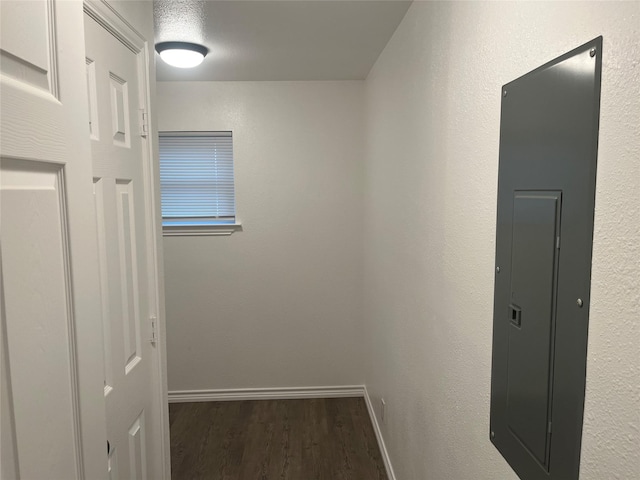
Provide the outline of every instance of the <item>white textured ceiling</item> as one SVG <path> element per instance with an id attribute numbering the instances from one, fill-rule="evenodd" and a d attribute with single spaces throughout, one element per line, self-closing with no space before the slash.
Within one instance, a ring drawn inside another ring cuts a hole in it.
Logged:
<path id="1" fill-rule="evenodd" d="M 156 36 L 155 41 L 186 41 L 203 44 L 211 50 L 201 66 L 192 69 L 179 69 L 166 65 L 157 57 L 157 76 L 159 81 L 192 80 L 351 80 L 365 78 L 412 2 L 395 0 L 380 1 L 368 0 L 298 0 L 280 1 L 262 0 L 256 1 L 234 0 L 219 1 L 177 0 L 154 0 Z"/>

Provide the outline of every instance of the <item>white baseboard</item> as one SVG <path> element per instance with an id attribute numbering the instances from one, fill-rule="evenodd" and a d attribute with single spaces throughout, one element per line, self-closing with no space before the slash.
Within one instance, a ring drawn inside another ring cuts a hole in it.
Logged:
<path id="1" fill-rule="evenodd" d="M 230 389 L 188 390 L 168 391 L 168 403 L 251 400 L 275 399 L 335 398 L 350 397 L 363 397 L 368 411 L 385 468 L 389 480 L 396 480 L 389 456 L 366 386 L 362 385 L 349 385 L 345 386 L 307 387 L 265 388 Z"/>
<path id="2" fill-rule="evenodd" d="M 373 406 L 365 385 L 364 388 L 364 398 L 374 431 L 388 478 L 390 480 L 396 480 L 396 478 L 391 462 L 382 434 L 379 424 L 377 420 Z"/>
<path id="3" fill-rule="evenodd" d="M 230 389 L 190 390 L 172 391 L 168 392 L 168 403 L 218 401 L 252 400 L 269 399 L 289 399 L 322 398 L 359 397 L 364 397 L 364 385 L 348 385 L 346 386 L 304 387 L 266 388 Z"/>

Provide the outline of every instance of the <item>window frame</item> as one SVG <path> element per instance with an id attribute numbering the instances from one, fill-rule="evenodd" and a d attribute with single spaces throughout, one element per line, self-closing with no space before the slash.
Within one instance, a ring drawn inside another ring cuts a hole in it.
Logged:
<path id="1" fill-rule="evenodd" d="M 162 230 L 163 236 L 190 236 L 213 235 L 230 235 L 235 232 L 243 230 L 238 218 L 236 208 L 235 181 L 235 157 L 232 150 L 233 183 L 234 189 L 233 199 L 234 205 L 234 217 L 165 217 L 163 213 L 162 202 L 162 182 L 160 158 L 161 152 L 161 148 L 160 144 L 162 136 L 171 137 L 231 137 L 232 147 L 233 147 L 233 131 L 173 131 L 167 130 L 158 132 L 158 164 L 160 195 L 160 206 Z"/>

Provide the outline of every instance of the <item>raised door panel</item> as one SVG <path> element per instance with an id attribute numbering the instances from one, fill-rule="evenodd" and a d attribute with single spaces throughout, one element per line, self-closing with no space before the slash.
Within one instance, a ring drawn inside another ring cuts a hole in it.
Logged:
<path id="1" fill-rule="evenodd" d="M 113 338 L 122 335 L 119 325 L 112 325 L 111 317 L 118 318 L 122 316 L 121 309 L 122 305 L 119 301 L 118 291 L 113 289 L 118 285 L 113 278 L 118 276 L 119 265 L 109 259 L 117 258 L 118 250 L 118 243 L 109 240 L 107 235 L 111 226 L 115 224 L 116 213 L 115 208 L 115 182 L 110 179 L 95 179 L 94 180 L 94 202 L 97 226 L 102 315 L 101 319 L 103 335 L 103 352 L 104 366 L 103 373 L 104 395 L 108 396 L 114 388 L 114 356 L 121 357 L 125 354 L 116 350 L 117 344 L 113 343 Z"/>
<path id="2" fill-rule="evenodd" d="M 121 290 L 124 354 L 122 361 L 125 374 L 129 374 L 141 360 L 142 353 L 141 328 L 142 316 L 140 310 L 140 287 L 138 271 L 138 257 L 136 249 L 136 224 L 135 220 L 133 186 L 131 181 L 116 181 L 117 227 L 120 263 L 120 275 L 119 282 Z"/>
<path id="3" fill-rule="evenodd" d="M 75 337 L 70 277 L 69 250 L 66 220 L 67 213 L 61 166 L 38 162 L 3 158 L 1 182 L 2 194 L 1 214 L 2 218 L 2 254 L 5 303 L 2 328 L 6 333 L 8 348 L 7 362 L 12 394 L 18 465 L 22 478 L 76 478 L 80 469 L 80 435 L 75 420 L 78 416 L 78 394 L 74 376 L 76 354 L 73 341 Z"/>
<path id="4" fill-rule="evenodd" d="M 59 2 L 52 0 L 35 0 L 31 1 L 3 0 L 0 4 L 0 74 L 2 81 L 2 114 L 0 118 L 4 139 L 9 133 L 13 141 L 5 141 L 2 149 L 5 156 L 47 159 L 64 162 L 67 149 L 64 141 L 71 133 L 68 128 L 73 125 L 59 121 L 66 111 L 66 105 L 60 102 L 60 77 L 65 78 L 67 72 L 60 72 L 58 53 L 60 40 Z"/>
<path id="5" fill-rule="evenodd" d="M 144 480 L 147 478 L 146 445 L 146 436 L 144 410 L 135 420 L 128 430 L 128 435 L 129 457 L 130 461 L 129 466 L 129 478 L 133 480 Z"/>
<path id="6" fill-rule="evenodd" d="M 55 40 L 56 40 L 54 9 L 54 1 L 5 1 L 2 10 L 2 15 L 0 19 L 0 37 L 2 45 L 0 52 L 0 70 L 2 74 L 13 78 L 19 82 L 27 84 L 47 92 L 57 97 L 56 56 Z"/>

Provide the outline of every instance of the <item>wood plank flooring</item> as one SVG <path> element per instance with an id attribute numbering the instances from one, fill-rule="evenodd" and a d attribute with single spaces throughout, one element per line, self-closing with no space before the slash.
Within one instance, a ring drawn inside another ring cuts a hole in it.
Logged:
<path id="1" fill-rule="evenodd" d="M 339 398 L 334 399 L 272 400 L 183 403 L 170 404 L 172 480 L 383 480 L 387 477 L 364 400 L 360 398 Z"/>

